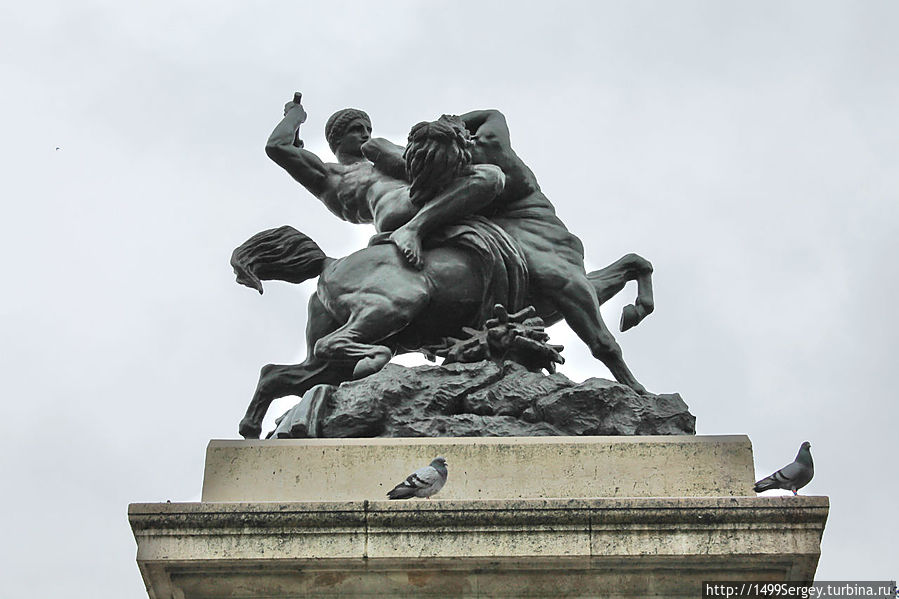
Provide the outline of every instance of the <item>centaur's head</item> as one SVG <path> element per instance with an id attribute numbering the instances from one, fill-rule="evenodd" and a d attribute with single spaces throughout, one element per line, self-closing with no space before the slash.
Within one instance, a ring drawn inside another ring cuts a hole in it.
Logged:
<path id="1" fill-rule="evenodd" d="M 404 155 L 407 175 L 412 182 L 410 196 L 412 203 L 419 206 L 423 205 L 443 189 L 471 163 L 470 136 L 460 118 L 456 116 L 443 115 L 436 121 L 419 123 L 411 129 Z"/>

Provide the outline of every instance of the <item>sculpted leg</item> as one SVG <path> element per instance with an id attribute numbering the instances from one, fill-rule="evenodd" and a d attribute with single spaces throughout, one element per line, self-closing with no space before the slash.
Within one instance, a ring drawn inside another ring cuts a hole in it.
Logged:
<path id="1" fill-rule="evenodd" d="M 582 270 L 573 265 L 562 265 L 557 262 L 553 265 L 553 274 L 547 277 L 544 269 L 531 273 L 538 276 L 541 295 L 553 303 L 558 311 L 572 329 L 587 345 L 595 357 L 604 363 L 616 380 L 640 393 L 645 392 L 645 388 L 638 382 L 627 366 L 623 359 L 620 347 L 606 326 L 600 314 L 596 291 Z M 539 263 L 533 258 L 528 265 L 539 267 Z"/>
<path id="2" fill-rule="evenodd" d="M 370 207 L 372 211 L 376 230 L 380 233 L 390 232 L 394 231 L 410 221 L 418 211 L 419 207 L 412 204 L 409 198 L 408 186 L 401 186 L 370 198 Z"/>
<path id="3" fill-rule="evenodd" d="M 623 332 L 635 326 L 653 311 L 654 305 L 651 276 L 652 272 L 652 265 L 639 255 L 631 253 L 624 256 L 612 264 L 602 269 L 588 273 L 587 277 L 595 289 L 600 306 L 620 291 L 628 281 L 636 280 L 637 284 L 637 296 L 634 303 L 624 307 L 620 322 L 620 330 Z"/>
<path id="4" fill-rule="evenodd" d="M 630 371 L 623 359 L 620 347 L 607 328 L 599 312 L 599 305 L 593 288 L 584 275 L 580 277 L 572 279 L 557 292 L 555 303 L 572 330 L 586 343 L 594 356 L 605 364 L 617 381 L 622 383 L 641 393 L 646 391 Z"/>
<path id="5" fill-rule="evenodd" d="M 407 262 L 417 268 L 422 268 L 422 240 L 430 233 L 444 226 L 455 223 L 473 214 L 494 200 L 503 189 L 504 177 L 500 168 L 490 165 L 478 165 L 454 180 L 449 186 L 426 203 L 411 220 L 394 231 L 389 238 L 401 251 Z"/>
<path id="6" fill-rule="evenodd" d="M 306 391 L 319 384 L 338 384 L 351 378 L 351 370 L 344 365 L 313 359 L 308 359 L 302 363 L 295 365 L 281 365 L 269 364 L 262 368 L 255 393 L 245 416 L 241 421 L 239 431 L 244 438 L 251 439 L 259 438 L 263 419 L 272 401 L 290 395 L 302 396 Z"/>
<path id="7" fill-rule="evenodd" d="M 636 254 L 628 254 L 605 268 L 590 272 L 586 275 L 596 294 L 598 303 L 602 305 L 622 290 L 627 282 L 637 281 L 637 295 L 634 303 L 624 307 L 620 323 L 620 330 L 623 332 L 638 324 L 654 310 L 654 304 L 652 286 L 652 266 L 648 261 Z M 543 305 L 537 309 L 548 326 L 561 321 L 563 316 L 553 305 Z"/>
<path id="8" fill-rule="evenodd" d="M 423 297 L 422 306 L 413 306 L 411 310 L 398 310 L 398 305 L 389 298 L 376 297 L 369 295 L 365 300 L 365 304 L 354 312 L 346 324 L 319 340 L 315 345 L 314 353 L 317 359 L 355 364 L 353 371 L 353 379 L 363 378 L 380 370 L 389 362 L 393 355 L 393 350 L 385 345 L 377 344 L 407 327 L 426 301 Z"/>
<path id="9" fill-rule="evenodd" d="M 312 349 L 320 338 L 338 328 L 339 324 L 327 311 L 320 301 L 317 294 L 313 294 L 309 301 L 306 337 L 308 357 L 303 363 L 296 365 L 279 365 L 269 364 L 262 368 L 255 392 L 245 415 L 240 424 L 239 431 L 244 438 L 259 438 L 262 421 L 272 401 L 288 395 L 301 395 L 317 384 L 337 384 L 351 378 L 351 370 L 348 371 L 345 365 L 333 364 L 314 358 Z"/>

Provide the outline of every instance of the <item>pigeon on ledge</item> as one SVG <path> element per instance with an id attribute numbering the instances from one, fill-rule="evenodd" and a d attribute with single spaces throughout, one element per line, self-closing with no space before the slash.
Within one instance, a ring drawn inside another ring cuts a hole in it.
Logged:
<path id="1" fill-rule="evenodd" d="M 446 461 L 445 457 L 438 457 L 431 461 L 430 465 L 417 470 L 387 494 L 390 500 L 405 499 L 413 497 L 423 497 L 428 498 L 438 492 L 446 482 L 448 474 Z"/>
<path id="2" fill-rule="evenodd" d="M 794 462 L 793 462 L 769 476 L 758 481 L 754 486 L 754 491 L 760 493 L 772 489 L 790 490 L 796 496 L 797 491 L 806 485 L 812 480 L 814 473 L 814 467 L 812 457 L 810 453 L 810 443 L 806 441 L 801 446 Z"/>

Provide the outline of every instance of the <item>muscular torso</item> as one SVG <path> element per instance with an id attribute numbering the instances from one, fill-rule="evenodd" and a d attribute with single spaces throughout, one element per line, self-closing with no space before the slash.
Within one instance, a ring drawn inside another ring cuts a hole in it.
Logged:
<path id="1" fill-rule="evenodd" d="M 554 207 L 541 190 L 535 176 L 514 151 L 509 142 L 508 131 L 503 120 L 500 124 L 487 125 L 486 132 L 481 129 L 475 132 L 472 159 L 474 163 L 489 163 L 500 167 L 507 179 L 502 194 L 482 214 L 493 220 L 517 241 L 527 259 L 532 279 L 538 285 L 547 284 L 547 278 L 556 276 L 555 260 L 582 266 L 583 258 L 583 246 L 579 239 L 569 231 L 557 216 Z"/>
<path id="2" fill-rule="evenodd" d="M 367 161 L 361 161 L 350 165 L 329 164 L 329 184 L 320 198 L 332 212 L 344 220 L 354 223 L 374 223 L 378 231 L 393 230 L 397 221 L 408 217 L 407 210 L 412 207 L 408 199 L 408 184 L 384 174 Z"/>
<path id="3" fill-rule="evenodd" d="M 552 205 L 542 192 L 534 174 L 523 162 L 510 146 L 493 138 L 481 138 L 475 137 L 471 160 L 477 164 L 492 164 L 500 167 L 505 176 L 505 185 L 502 192 L 486 211 L 486 215 L 499 215 L 509 211 L 517 211 L 523 209 L 533 209 L 555 213 Z"/>

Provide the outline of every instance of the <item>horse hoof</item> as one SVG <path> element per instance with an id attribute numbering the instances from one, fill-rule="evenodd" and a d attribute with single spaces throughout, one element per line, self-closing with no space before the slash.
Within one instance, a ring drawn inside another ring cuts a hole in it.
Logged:
<path id="1" fill-rule="evenodd" d="M 377 364 L 378 360 L 371 358 L 364 358 L 358 361 L 353 371 L 353 379 L 357 380 L 366 377 L 379 371 L 383 366 Z"/>
<path id="2" fill-rule="evenodd" d="M 649 313 L 642 305 L 626 305 L 623 309 L 619 327 L 621 332 L 624 332 L 640 323 Z"/>
<path id="3" fill-rule="evenodd" d="M 382 352 L 379 352 L 375 355 L 366 357 L 358 361 L 353 370 L 353 378 L 357 380 L 366 377 L 383 369 L 392 357 L 392 353 L 386 349 Z"/>
<path id="4" fill-rule="evenodd" d="M 631 386 L 632 390 L 636 392 L 638 395 L 645 396 L 654 396 L 654 394 L 646 389 L 643 385 L 639 383 L 635 383 L 635 384 Z"/>
<path id="5" fill-rule="evenodd" d="M 248 439 L 259 439 L 261 432 L 261 426 L 242 421 L 239 428 L 239 432 L 243 438 Z"/>

